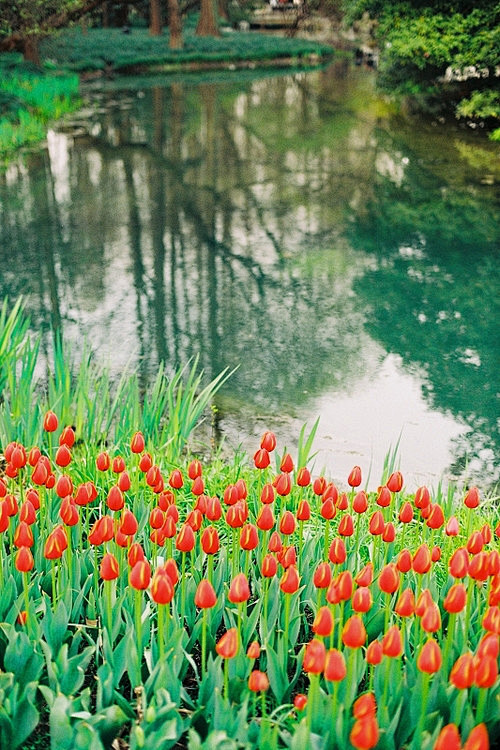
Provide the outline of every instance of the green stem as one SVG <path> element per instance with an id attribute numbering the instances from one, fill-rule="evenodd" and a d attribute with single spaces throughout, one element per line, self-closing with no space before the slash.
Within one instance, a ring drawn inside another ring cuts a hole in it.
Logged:
<path id="1" fill-rule="evenodd" d="M 324 559 L 328 561 L 329 541 L 329 526 L 330 522 L 327 518 L 325 523 L 324 544 Z"/>
<path id="2" fill-rule="evenodd" d="M 111 642 L 112 642 L 112 626 L 113 622 L 112 617 L 112 590 L 113 582 L 109 580 L 104 581 L 105 602 L 107 618 L 107 627 Z"/>
<path id="3" fill-rule="evenodd" d="M 263 614 L 264 624 L 266 635 L 266 639 L 269 634 L 268 631 L 268 607 L 269 591 L 270 579 L 266 576 L 263 583 L 264 588 L 263 597 Z"/>
<path id="4" fill-rule="evenodd" d="M 23 582 L 24 598 L 25 602 L 26 618 L 26 624 L 29 633 L 31 629 L 30 602 L 29 599 L 29 592 L 28 573 L 24 571 L 22 575 Z"/>
<path id="5" fill-rule="evenodd" d="M 416 750 L 422 747 L 421 737 L 424 727 L 427 714 L 427 706 L 429 689 L 430 679 L 430 674 L 426 673 L 422 673 L 421 707 L 419 720 L 415 732 L 412 746 Z"/>
<path id="6" fill-rule="evenodd" d="M 476 724 L 482 723 L 483 719 L 487 696 L 487 688 L 480 688 L 478 691 L 478 700 L 476 710 Z"/>
<path id="7" fill-rule="evenodd" d="M 450 671 L 448 662 L 450 657 L 450 652 L 454 637 L 457 614 L 455 613 L 450 613 L 449 617 L 447 633 L 444 651 L 443 656 L 443 665 L 444 675 L 447 677 Z"/>
<path id="8" fill-rule="evenodd" d="M 57 602 L 57 586 L 56 565 L 56 561 L 54 558 L 51 562 L 51 568 L 52 590 L 52 599 L 53 609 L 55 610 Z"/>
<path id="9" fill-rule="evenodd" d="M 207 639 L 207 617 L 208 611 L 205 607 L 203 610 L 202 623 L 201 653 L 201 667 L 202 679 L 204 678 L 206 671 L 206 661 Z"/>
<path id="10" fill-rule="evenodd" d="M 229 701 L 229 659 L 225 658 L 224 661 L 224 696 L 227 701 Z"/>
<path id="11" fill-rule="evenodd" d="M 134 604 L 135 616 L 135 627 L 137 647 L 138 657 L 138 668 L 139 674 L 141 673 L 142 655 L 143 655 L 142 646 L 142 590 L 135 590 Z"/>
<path id="12" fill-rule="evenodd" d="M 181 610 L 180 617 L 181 625 L 185 624 L 184 623 L 185 610 L 186 590 L 186 557 L 187 553 L 182 552 L 181 559 Z"/>
<path id="13" fill-rule="evenodd" d="M 308 697 L 307 708 L 307 713 L 306 722 L 308 731 L 311 732 L 312 729 L 313 717 L 315 709 L 316 698 L 316 694 L 319 683 L 319 675 L 311 673 L 309 675 L 310 685 Z"/>
<path id="14" fill-rule="evenodd" d="M 164 656 L 165 646 L 165 604 L 158 604 L 158 635 L 159 657 L 160 661 L 162 661 Z"/>
<path id="15" fill-rule="evenodd" d="M 292 594 L 285 593 L 285 602 L 284 625 L 284 637 L 285 651 L 288 655 L 289 630 L 290 609 L 291 601 Z"/>

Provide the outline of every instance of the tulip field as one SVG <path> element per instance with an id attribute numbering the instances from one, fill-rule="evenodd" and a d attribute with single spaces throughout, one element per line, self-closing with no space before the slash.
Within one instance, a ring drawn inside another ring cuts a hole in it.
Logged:
<path id="1" fill-rule="evenodd" d="M 0 742 L 2 748 L 211 748 L 386 748 L 486 750 L 500 741 L 498 657 L 500 630 L 500 526 L 496 501 L 483 501 L 477 488 L 436 498 L 425 486 L 412 495 L 404 493 L 402 473 L 394 470 L 374 492 L 362 489 L 362 469 L 354 467 L 342 490 L 277 449 L 275 434 L 265 432 L 252 460 L 226 464 L 216 459 L 205 466 L 196 458 L 168 465 L 138 430 L 118 450 L 86 444 L 50 410 L 44 416 L 40 445 L 5 444 L 0 490 Z"/>
<path id="2" fill-rule="evenodd" d="M 123 376 L 113 392 L 107 375 L 84 357 L 75 375 L 58 338 L 48 379 L 35 381 L 41 339 L 30 337 L 19 302 L 8 316 L 5 303 L 0 314 L 0 750 L 164 750 L 171 748 L 234 750 L 241 748 L 309 750 L 485 750 L 500 747 L 500 683 L 498 672 L 500 630 L 500 512 L 497 496 L 484 496 L 476 487 L 405 490 L 403 477 L 390 454 L 378 487 L 368 488 L 364 467 L 356 466 L 338 487 L 314 467 L 311 455 L 316 427 L 301 432 L 294 457 L 269 430 L 256 442 L 254 455 L 223 459 L 219 450 L 197 453 L 190 448 L 189 435 L 226 373 L 203 388 L 193 366 L 168 378 L 161 367 L 151 389 L 142 396 L 136 376 Z"/>

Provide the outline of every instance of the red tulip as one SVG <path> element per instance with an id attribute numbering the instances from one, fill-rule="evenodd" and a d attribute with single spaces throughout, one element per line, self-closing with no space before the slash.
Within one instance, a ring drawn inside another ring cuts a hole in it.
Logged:
<path id="1" fill-rule="evenodd" d="M 308 486 L 311 482 L 311 478 L 310 473 L 307 467 L 303 467 L 298 470 L 297 475 L 296 482 L 298 486 L 303 487 Z"/>
<path id="2" fill-rule="evenodd" d="M 422 510 L 427 507 L 430 503 L 430 494 L 428 488 L 424 486 L 417 489 L 415 496 L 414 502 L 416 507 Z"/>
<path id="3" fill-rule="evenodd" d="M 432 564 L 431 553 L 427 545 L 422 543 L 413 556 L 412 563 L 412 567 L 415 572 L 420 574 L 424 574 L 430 570 Z"/>
<path id="4" fill-rule="evenodd" d="M 229 588 L 228 597 L 229 601 L 233 603 L 242 603 L 247 601 L 250 597 L 250 590 L 247 577 L 244 573 L 238 573 L 233 579 Z"/>
<path id="5" fill-rule="evenodd" d="M 169 479 L 169 485 L 174 489 L 181 489 L 183 486 L 183 479 L 181 471 L 178 469 L 174 469 L 171 473 Z"/>
<path id="6" fill-rule="evenodd" d="M 317 588 L 327 588 L 330 583 L 332 578 L 332 574 L 331 569 L 329 563 L 325 562 L 321 562 L 317 567 L 314 573 L 313 580 L 314 586 Z"/>
<path id="7" fill-rule="evenodd" d="M 383 515 L 381 511 L 375 511 L 372 515 L 369 522 L 369 531 L 373 536 L 377 535 L 382 535 L 385 527 L 385 523 Z"/>
<path id="8" fill-rule="evenodd" d="M 386 543 L 390 543 L 394 541 L 395 537 L 395 528 L 392 522 L 389 521 L 385 524 L 382 536 L 383 541 Z"/>
<path id="9" fill-rule="evenodd" d="M 413 519 L 414 515 L 412 506 L 410 502 L 406 501 L 402 507 L 399 513 L 399 520 L 403 523 L 410 523 Z"/>
<path id="10" fill-rule="evenodd" d="M 126 468 L 125 462 L 123 457 L 121 456 L 117 456 L 113 458 L 111 466 L 113 472 L 117 474 L 119 474 L 123 472 Z"/>
<path id="11" fill-rule="evenodd" d="M 342 518 L 339 524 L 338 533 L 343 536 L 352 536 L 354 529 L 353 520 L 350 514 L 345 514 Z"/>
<path id="12" fill-rule="evenodd" d="M 396 471 L 391 474 L 386 484 L 389 490 L 394 493 L 400 492 L 403 486 L 403 477 L 400 471 Z"/>
<path id="13" fill-rule="evenodd" d="M 151 580 L 151 569 L 147 560 L 138 560 L 130 571 L 129 580 L 132 587 L 137 590 L 144 590 L 148 588 Z"/>
<path id="14" fill-rule="evenodd" d="M 260 645 L 258 641 L 252 641 L 249 645 L 247 649 L 247 657 L 252 660 L 256 660 L 260 655 Z"/>
<path id="15" fill-rule="evenodd" d="M 202 579 L 198 585 L 194 599 L 196 607 L 203 609 L 208 609 L 214 607 L 217 601 L 217 597 L 214 589 L 211 583 L 206 579 Z"/>
<path id="16" fill-rule="evenodd" d="M 274 433 L 270 431 L 266 431 L 263 436 L 260 443 L 260 447 L 265 449 L 271 453 L 276 447 L 276 437 Z"/>
<path id="17" fill-rule="evenodd" d="M 326 498 L 322 503 L 320 510 L 320 515 L 326 520 L 332 520 L 335 516 L 337 512 L 337 508 L 336 508 L 334 500 L 331 498 Z"/>
<path id="18" fill-rule="evenodd" d="M 115 556 L 111 553 L 106 553 L 103 557 L 101 561 L 100 568 L 100 577 L 104 580 L 113 580 L 119 577 L 119 565 L 117 560 Z"/>
<path id="19" fill-rule="evenodd" d="M 32 525 L 36 520 L 36 512 L 35 508 L 30 500 L 26 500 L 22 505 L 20 509 L 19 515 L 19 519 L 29 525 Z"/>
<path id="20" fill-rule="evenodd" d="M 141 431 L 136 431 L 131 440 L 131 451 L 136 454 L 139 454 L 143 452 L 145 447 L 145 441 L 144 436 Z"/>
<path id="21" fill-rule="evenodd" d="M 478 508 L 479 504 L 479 491 L 477 487 L 471 487 L 468 491 L 464 499 L 464 505 L 470 509 Z"/>
<path id="22" fill-rule="evenodd" d="M 295 565 L 291 565 L 287 567 L 281 579 L 280 584 L 280 589 L 285 593 L 291 594 L 295 593 L 298 589 L 300 584 L 300 578 L 299 574 Z"/>
<path id="23" fill-rule="evenodd" d="M 233 658 L 236 654 L 238 650 L 238 633 L 236 628 L 231 628 L 220 638 L 216 645 L 216 651 L 223 659 Z"/>
<path id="24" fill-rule="evenodd" d="M 144 551 L 140 543 L 136 542 L 131 545 L 128 552 L 127 557 L 129 566 L 132 568 L 138 563 L 136 562 L 144 561 L 145 559 Z"/>
<path id="25" fill-rule="evenodd" d="M 450 682 L 458 689 L 466 689 L 472 686 L 474 682 L 475 671 L 474 664 L 474 659 L 472 653 L 468 652 L 459 657 L 452 668 L 449 678 Z"/>
<path id="26" fill-rule="evenodd" d="M 56 451 L 55 460 L 56 465 L 61 466 L 59 467 L 64 467 L 68 466 L 71 462 L 72 457 L 70 450 L 66 444 L 62 444 Z"/>
<path id="27" fill-rule="evenodd" d="M 377 745 L 379 738 L 379 732 L 376 718 L 372 717 L 370 717 L 360 720 L 356 720 L 350 732 L 349 738 L 352 745 L 359 750 L 369 750 Z"/>
<path id="28" fill-rule="evenodd" d="M 131 482 L 130 477 L 127 471 L 123 471 L 118 478 L 117 484 L 122 492 L 127 492 L 131 486 Z"/>
<path id="29" fill-rule="evenodd" d="M 414 595 L 412 589 L 406 589 L 402 591 L 402 592 L 394 609 L 397 614 L 402 617 L 408 617 L 412 616 L 415 612 L 415 602 Z"/>
<path id="30" fill-rule="evenodd" d="M 459 613 L 465 608 L 467 595 L 465 586 L 461 583 L 456 583 L 451 586 L 443 602 L 443 608 L 450 613 Z"/>
<path id="31" fill-rule="evenodd" d="M 459 533 L 459 525 L 458 520 L 455 516 L 451 516 L 447 523 L 445 528 L 445 532 L 447 536 L 457 536 Z M 455 726 L 453 725 L 447 725 L 450 726 Z"/>
<path id="32" fill-rule="evenodd" d="M 274 531 L 269 538 L 268 547 L 269 552 L 273 552 L 276 553 L 282 551 L 283 545 L 280 534 L 276 531 Z"/>
<path id="33" fill-rule="evenodd" d="M 124 497 L 122 492 L 117 485 L 113 485 L 110 489 L 108 493 L 106 501 L 109 509 L 113 511 L 117 511 L 121 510 L 124 506 Z"/>
<path id="34" fill-rule="evenodd" d="M 273 485 L 268 483 L 263 486 L 260 497 L 260 501 L 264 504 L 272 504 L 275 499 L 275 491 Z"/>
<path id="35" fill-rule="evenodd" d="M 332 541 L 329 550 L 329 560 L 334 564 L 341 564 L 345 561 L 346 557 L 346 550 L 345 545 L 342 539 L 337 538 Z"/>
<path id="36" fill-rule="evenodd" d="M 463 578 L 468 574 L 469 564 L 469 555 L 465 547 L 459 547 L 453 553 L 449 561 L 449 573 L 455 578 Z"/>
<path id="37" fill-rule="evenodd" d="M 487 610 L 484 616 L 481 624 L 482 624 L 483 629 L 493 633 L 500 634 L 500 609 L 496 606 L 490 606 Z"/>
<path id="38" fill-rule="evenodd" d="M 382 570 L 379 577 L 378 584 L 380 589 L 387 594 L 391 594 L 395 592 L 399 585 L 399 573 L 395 563 L 387 563 Z"/>
<path id="39" fill-rule="evenodd" d="M 312 630 L 316 635 L 324 637 L 331 635 L 334 624 L 332 613 L 328 606 L 323 606 L 319 608 L 312 625 Z"/>
<path id="40" fill-rule="evenodd" d="M 299 711 L 303 711 L 305 708 L 307 704 L 307 696 L 304 694 L 297 694 L 294 698 L 293 704 L 295 708 Z"/>
<path id="41" fill-rule="evenodd" d="M 266 554 L 262 560 L 261 569 L 261 573 L 263 577 L 270 578 L 276 576 L 277 568 L 277 562 L 275 557 L 271 554 Z"/>
<path id="42" fill-rule="evenodd" d="M 463 750 L 489 750 L 490 746 L 488 733 L 485 723 L 480 723 L 471 730 L 467 739 L 463 747 Z"/>
<path id="43" fill-rule="evenodd" d="M 461 741 L 459 732 L 457 726 L 454 724 L 446 724 L 441 730 L 433 747 L 433 750 L 461 750 Z"/>
<path id="44" fill-rule="evenodd" d="M 47 538 L 44 548 L 44 557 L 47 559 L 59 559 L 68 545 L 66 533 L 62 526 L 56 526 Z"/>
<path id="45" fill-rule="evenodd" d="M 21 546 L 16 552 L 15 561 L 15 566 L 18 571 L 24 573 L 31 571 L 34 566 L 34 561 L 33 556 L 29 547 L 25 546 Z"/>
<path id="46" fill-rule="evenodd" d="M 293 471 L 294 467 L 293 459 L 289 453 L 285 453 L 282 458 L 280 465 L 280 471 L 285 473 L 289 473 Z"/>
<path id="47" fill-rule="evenodd" d="M 33 533 L 30 526 L 26 522 L 20 521 L 14 533 L 13 542 L 14 546 L 18 548 L 23 547 L 32 547 L 34 543 Z"/>
<path id="48" fill-rule="evenodd" d="M 352 648 L 358 648 L 365 644 L 366 638 L 366 631 L 362 620 L 359 615 L 352 615 L 346 622 L 342 631 L 342 640 L 345 646 Z"/>
<path id="49" fill-rule="evenodd" d="M 352 608 L 355 612 L 362 613 L 368 612 L 371 608 L 372 604 L 372 598 L 370 590 L 366 587 L 359 587 L 354 593 L 352 600 Z"/>
<path id="50" fill-rule="evenodd" d="M 295 530 L 295 518 L 291 512 L 291 511 L 286 510 L 281 518 L 279 528 L 280 532 L 284 535 L 291 535 Z"/>
<path id="51" fill-rule="evenodd" d="M 396 625 L 392 625 L 382 639 L 382 650 L 384 655 L 395 658 L 401 655 L 403 649 L 402 642 L 401 633 L 399 629 Z"/>
<path id="52" fill-rule="evenodd" d="M 57 430 L 58 424 L 58 419 L 55 413 L 49 410 L 45 414 L 43 422 L 43 427 L 46 432 L 53 432 Z"/>
<path id="53" fill-rule="evenodd" d="M 346 666 L 343 654 L 336 649 L 329 649 L 326 654 L 326 657 L 324 669 L 324 676 L 326 680 L 333 682 L 338 682 L 344 679 L 347 673 Z"/>
<path id="54" fill-rule="evenodd" d="M 107 452 L 102 452 L 97 455 L 96 460 L 96 466 L 99 471 L 106 471 L 110 468 L 111 462 L 110 458 Z"/>
<path id="55" fill-rule="evenodd" d="M 262 470 L 267 468 L 270 464 L 270 459 L 269 452 L 261 447 L 260 449 L 256 451 L 253 458 L 255 467 Z"/>
<path id="56" fill-rule="evenodd" d="M 353 510 L 358 513 L 364 513 L 368 506 L 368 502 L 366 494 L 364 491 L 360 491 L 355 495 L 353 502 Z"/>
<path id="57" fill-rule="evenodd" d="M 63 522 L 67 526 L 73 526 L 77 524 L 80 519 L 79 513 L 74 500 L 72 496 L 66 496 L 62 501 L 59 511 L 59 516 Z"/>
<path id="58" fill-rule="evenodd" d="M 355 466 L 351 471 L 348 478 L 348 484 L 352 487 L 358 487 L 361 483 L 362 479 L 361 474 L 361 470 L 359 466 Z"/>
<path id="59" fill-rule="evenodd" d="M 276 490 L 277 494 L 281 496 L 286 496 L 291 493 L 291 488 L 292 484 L 290 475 L 287 473 L 280 473 L 273 482 L 273 485 Z"/>
<path id="60" fill-rule="evenodd" d="M 498 677 L 498 667 L 497 658 L 490 655 L 486 655 L 477 659 L 475 665 L 475 671 L 474 684 L 479 688 L 490 688 L 494 686 Z"/>
<path id="61" fill-rule="evenodd" d="M 153 465 L 153 458 L 149 452 L 144 452 L 140 458 L 138 466 L 140 471 L 146 474 Z"/>
<path id="62" fill-rule="evenodd" d="M 128 509 L 124 509 L 121 517 L 120 524 L 120 531 L 127 536 L 133 536 L 137 532 L 138 528 L 138 523 L 137 519 L 132 511 Z"/>
<path id="63" fill-rule="evenodd" d="M 310 520 L 311 515 L 311 511 L 309 503 L 306 499 L 301 499 L 298 505 L 296 516 L 298 521 L 304 522 Z"/>
<path id="64" fill-rule="evenodd" d="M 184 553 L 191 552 L 195 545 L 195 538 L 193 530 L 190 525 L 185 523 L 181 528 L 177 536 L 176 541 L 176 549 Z"/>
<path id="65" fill-rule="evenodd" d="M 257 528 L 254 524 L 248 523 L 241 528 L 240 535 L 240 547 L 244 550 L 250 551 L 254 549 L 258 546 L 259 540 Z"/>
<path id="66" fill-rule="evenodd" d="M 269 680 L 267 676 L 264 672 L 257 670 L 253 670 L 250 675 L 248 681 L 248 687 L 250 691 L 257 692 L 265 692 L 269 687 Z"/>
<path id="67" fill-rule="evenodd" d="M 357 585 L 361 587 L 365 587 L 370 586 L 373 580 L 373 565 L 370 561 L 362 568 L 360 572 L 356 575 L 354 579 Z"/>
<path id="68" fill-rule="evenodd" d="M 442 662 L 441 650 L 438 643 L 434 639 L 429 638 L 421 649 L 417 659 L 417 668 L 421 671 L 430 674 L 437 672 L 441 668 Z"/>
<path id="69" fill-rule="evenodd" d="M 376 500 L 377 504 L 382 507 L 389 507 L 392 497 L 390 490 L 385 486 L 379 488 Z"/>
<path id="70" fill-rule="evenodd" d="M 303 670 L 308 673 L 316 674 L 320 674 L 324 669 L 326 661 L 326 649 L 324 643 L 315 638 L 306 644 L 303 662 Z"/>
<path id="71" fill-rule="evenodd" d="M 366 652 L 366 660 L 368 664 L 376 665 L 380 663 L 382 659 L 383 655 L 382 646 L 378 640 L 373 640 L 369 645 Z"/>
<path id="72" fill-rule="evenodd" d="M 367 692 L 356 699 L 352 708 L 352 712 L 354 717 L 359 720 L 370 717 L 376 716 L 377 706 L 375 697 L 372 692 Z"/>

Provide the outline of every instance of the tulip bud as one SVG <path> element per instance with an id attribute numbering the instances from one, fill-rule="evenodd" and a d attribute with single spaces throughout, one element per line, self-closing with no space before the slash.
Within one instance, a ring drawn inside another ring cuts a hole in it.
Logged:
<path id="1" fill-rule="evenodd" d="M 195 596 L 194 602 L 197 607 L 203 609 L 209 609 L 215 606 L 217 599 L 215 591 L 211 583 L 206 579 L 202 579 L 198 585 Z"/>
<path id="2" fill-rule="evenodd" d="M 231 628 L 220 638 L 216 645 L 216 651 L 223 659 L 233 658 L 236 654 L 238 650 L 238 633 L 236 628 Z"/>
<path id="3" fill-rule="evenodd" d="M 326 654 L 324 670 L 324 675 L 325 679 L 331 682 L 338 682 L 344 679 L 347 673 L 345 661 L 343 653 L 336 649 L 329 649 Z"/>

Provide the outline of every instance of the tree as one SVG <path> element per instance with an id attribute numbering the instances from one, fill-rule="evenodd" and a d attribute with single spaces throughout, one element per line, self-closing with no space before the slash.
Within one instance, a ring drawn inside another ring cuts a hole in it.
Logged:
<path id="1" fill-rule="evenodd" d="M 150 24 L 149 28 L 151 36 L 160 36 L 162 29 L 162 20 L 161 13 L 160 0 L 150 0 Z"/>
<path id="2" fill-rule="evenodd" d="M 196 35 L 203 36 L 220 36 L 220 33 L 215 9 L 214 0 L 201 0 L 200 13 L 199 21 L 196 30 Z"/>
<path id="3" fill-rule="evenodd" d="M 170 49 L 182 49 L 183 45 L 182 36 L 182 25 L 179 4 L 178 0 L 168 0 L 168 12 L 170 36 L 169 45 Z"/>
<path id="4" fill-rule="evenodd" d="M 39 64 L 40 60 L 38 46 L 39 40 L 55 30 L 62 28 L 103 4 L 103 0 L 18 0 L 14 3 L 10 0 L 0 0 L 0 51 L 20 51 L 26 60 Z"/>
<path id="5" fill-rule="evenodd" d="M 344 0 L 345 19 L 349 24 L 366 12 L 378 20 L 378 38 L 380 49 L 380 81 L 383 86 L 409 96 L 420 107 L 430 103 L 435 107 L 452 104 L 457 116 L 488 119 L 493 124 L 500 124 L 500 100 L 497 71 L 500 64 L 500 4 L 494 0 L 409 0 L 394 2 L 390 0 Z"/>

